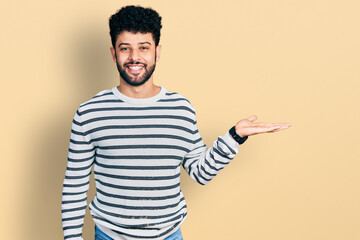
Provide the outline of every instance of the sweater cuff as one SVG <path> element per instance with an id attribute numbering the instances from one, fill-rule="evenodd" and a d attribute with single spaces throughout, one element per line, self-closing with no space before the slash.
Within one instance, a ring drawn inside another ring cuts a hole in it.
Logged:
<path id="1" fill-rule="evenodd" d="M 224 137 L 225 138 L 223 138 L 228 145 L 233 148 L 236 149 L 238 148 L 240 144 L 235 141 L 231 136 L 229 132 L 227 132 Z"/>

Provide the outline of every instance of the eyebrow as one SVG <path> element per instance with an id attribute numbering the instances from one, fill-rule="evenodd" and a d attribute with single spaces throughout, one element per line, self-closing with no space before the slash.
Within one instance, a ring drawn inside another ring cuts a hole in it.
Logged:
<path id="1" fill-rule="evenodd" d="M 137 44 L 140 45 L 147 44 L 151 45 L 151 43 L 149 42 L 141 42 Z M 130 45 L 130 43 L 121 43 L 117 46 L 119 47 L 123 45 Z"/>
<path id="2" fill-rule="evenodd" d="M 117 46 L 119 47 L 123 45 L 131 45 L 128 43 L 121 43 Z"/>
<path id="3" fill-rule="evenodd" d="M 149 42 L 141 42 L 138 44 L 147 44 L 151 45 L 151 43 Z"/>

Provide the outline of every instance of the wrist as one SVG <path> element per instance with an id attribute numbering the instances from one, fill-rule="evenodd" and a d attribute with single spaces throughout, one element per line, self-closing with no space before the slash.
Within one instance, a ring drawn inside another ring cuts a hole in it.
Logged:
<path id="1" fill-rule="evenodd" d="M 229 131 L 230 136 L 238 143 L 241 144 L 245 142 L 247 140 L 248 136 L 241 137 L 241 136 L 236 133 L 236 130 L 234 125 Z"/>

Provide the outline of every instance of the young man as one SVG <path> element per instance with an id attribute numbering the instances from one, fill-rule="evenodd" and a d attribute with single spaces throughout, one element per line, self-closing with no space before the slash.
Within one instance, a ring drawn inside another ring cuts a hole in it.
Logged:
<path id="1" fill-rule="evenodd" d="M 91 170 L 93 164 L 97 193 L 94 199 L 89 205 L 90 211 L 96 224 L 96 239 L 182 239 L 180 228 L 187 214 L 185 199 L 180 189 L 180 165 L 196 181 L 201 184 L 206 184 L 223 168 L 230 162 L 238 151 L 238 147 L 251 135 L 268 132 L 273 132 L 288 128 L 289 124 L 277 124 L 255 123 L 256 115 L 240 121 L 223 136 L 218 138 L 209 149 L 205 146 L 197 129 L 195 111 L 187 99 L 180 94 L 169 92 L 163 87 L 156 86 L 153 81 L 153 73 L 161 52 L 160 40 L 161 18 L 153 9 L 131 6 L 126 6 L 111 17 L 109 23 L 112 43 L 111 54 L 120 74 L 120 86 L 100 92 L 95 97 L 81 105 L 75 115 L 72 127 L 67 168 L 63 187 L 62 214 L 64 239 L 82 239 L 82 230 Z"/>

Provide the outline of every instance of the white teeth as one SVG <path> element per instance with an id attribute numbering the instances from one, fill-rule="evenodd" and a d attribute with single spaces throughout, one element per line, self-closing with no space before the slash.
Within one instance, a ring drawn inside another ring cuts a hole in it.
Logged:
<path id="1" fill-rule="evenodd" d="M 138 70 L 142 68 L 142 66 L 130 66 L 132 67 L 128 67 L 133 70 Z"/>

